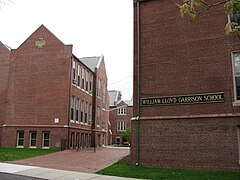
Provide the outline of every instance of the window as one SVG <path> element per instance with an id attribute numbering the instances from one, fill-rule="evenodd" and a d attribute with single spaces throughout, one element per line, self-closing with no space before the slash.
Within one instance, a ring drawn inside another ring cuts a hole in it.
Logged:
<path id="1" fill-rule="evenodd" d="M 236 14 L 233 14 L 229 15 L 229 18 L 231 25 L 232 30 L 239 30 L 240 28 L 240 16 L 239 12 L 236 12 Z M 239 11 L 238 9 L 237 11 Z"/>
<path id="2" fill-rule="evenodd" d="M 105 131 L 106 125 L 105 127 L 105 122 L 102 122 L 102 129 L 104 129 Z"/>
<path id="3" fill-rule="evenodd" d="M 86 103 L 85 106 L 85 123 L 88 123 L 88 103 Z"/>
<path id="4" fill-rule="evenodd" d="M 117 111 L 117 115 L 126 115 L 126 108 L 118 108 Z"/>
<path id="5" fill-rule="evenodd" d="M 97 120 L 96 124 L 99 125 L 100 125 L 100 107 L 97 107 Z"/>
<path id="6" fill-rule="evenodd" d="M 73 80 L 76 79 L 76 63 L 73 59 L 73 65 L 72 63 L 73 68 L 72 66 L 73 69 L 72 74 L 72 78 Z"/>
<path id="7" fill-rule="evenodd" d="M 88 91 L 88 86 L 89 76 L 87 70 L 86 73 L 86 89 L 85 87 L 86 91 Z"/>
<path id="8" fill-rule="evenodd" d="M 89 104 L 89 119 L 88 123 L 90 124 L 91 121 L 92 123 L 92 106 L 93 105 Z"/>
<path id="9" fill-rule="evenodd" d="M 101 81 L 99 77 L 98 82 L 97 95 L 97 97 L 101 98 L 100 97 L 101 91 L 100 93 L 101 89 Z"/>
<path id="10" fill-rule="evenodd" d="M 36 147 L 37 143 L 37 132 L 30 132 L 30 147 Z"/>
<path id="11" fill-rule="evenodd" d="M 71 110 L 70 114 L 71 112 L 70 119 L 70 120 L 74 120 L 74 98 L 75 100 L 74 96 L 72 96 L 71 101 Z"/>
<path id="12" fill-rule="evenodd" d="M 105 97 L 106 93 L 106 85 L 107 84 L 103 83 L 103 108 L 106 109 L 106 95 Z"/>
<path id="13" fill-rule="evenodd" d="M 235 93 L 235 101 L 236 101 L 240 100 L 240 52 L 236 53 L 233 53 L 233 61 L 234 69 L 233 67 L 234 71 L 234 79 L 235 91 L 234 89 Z"/>
<path id="14" fill-rule="evenodd" d="M 78 65 L 78 74 L 77 81 L 77 85 L 80 86 L 80 79 L 81 67 L 82 66 Z"/>
<path id="15" fill-rule="evenodd" d="M 91 73 L 90 78 L 89 89 L 90 93 L 92 93 L 92 89 L 93 79 L 93 77 Z"/>
<path id="16" fill-rule="evenodd" d="M 84 101 L 82 101 L 81 106 L 81 122 L 85 121 L 84 120 Z"/>
<path id="17" fill-rule="evenodd" d="M 17 147 L 24 147 L 24 131 L 18 131 L 17 134 Z"/>
<path id="18" fill-rule="evenodd" d="M 85 71 L 86 70 L 82 69 L 82 89 L 84 89 L 85 81 Z"/>
<path id="19" fill-rule="evenodd" d="M 77 122 L 79 122 L 79 99 L 76 99 L 76 113 L 75 117 Z"/>
<path id="20" fill-rule="evenodd" d="M 117 122 L 117 130 L 120 131 L 125 131 L 126 129 L 126 122 L 124 121 L 121 121 Z"/>
<path id="21" fill-rule="evenodd" d="M 50 132 L 43 132 L 43 148 L 49 148 L 50 146 Z"/>

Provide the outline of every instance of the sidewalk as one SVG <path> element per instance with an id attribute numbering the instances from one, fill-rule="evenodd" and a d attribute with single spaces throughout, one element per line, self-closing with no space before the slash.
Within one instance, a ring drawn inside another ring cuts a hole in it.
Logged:
<path id="1" fill-rule="evenodd" d="M 66 150 L 46 155 L 42 156 L 35 157 L 27 159 L 19 160 L 10 162 L 11 164 L 15 164 L 28 166 L 32 166 L 44 168 L 57 169 L 61 170 L 81 172 L 90 173 L 95 173 L 100 170 L 105 168 L 113 164 L 124 157 L 128 155 L 129 155 L 130 151 L 128 147 L 128 149 L 120 148 L 109 148 L 103 147 L 105 148 L 96 148 L 96 152 L 92 151 L 95 149 L 91 148 L 81 149 L 79 151 L 73 150 Z"/>
<path id="2" fill-rule="evenodd" d="M 56 180 L 104 180 L 137 180 L 133 178 L 126 178 L 110 176 L 100 175 L 96 174 L 86 173 L 71 171 L 61 170 L 46 168 L 42 168 L 35 166 L 28 166 L 12 164 L 4 163 L 0 163 L 0 172 L 12 174 L 34 177 L 43 179 Z"/>

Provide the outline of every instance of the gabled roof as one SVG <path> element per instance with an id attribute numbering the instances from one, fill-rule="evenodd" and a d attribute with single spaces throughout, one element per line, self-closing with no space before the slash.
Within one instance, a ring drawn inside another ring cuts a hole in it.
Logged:
<path id="1" fill-rule="evenodd" d="M 109 98 L 109 106 L 116 106 L 117 102 L 118 102 L 118 98 L 121 93 L 120 91 L 116 90 L 110 90 L 109 92 L 108 90 Z"/>
<path id="2" fill-rule="evenodd" d="M 37 32 L 41 29 L 44 29 L 45 30 L 58 40 L 58 42 L 62 44 L 62 45 L 66 45 L 55 35 L 47 28 L 45 28 L 47 27 L 42 24 L 39 28 L 36 29 L 38 30 L 35 30 L 22 44 L 16 49 L 19 49 L 24 43 L 25 45 L 25 42 L 29 39 Z"/>
<path id="3" fill-rule="evenodd" d="M 133 106 L 133 100 L 122 100 L 129 106 Z"/>
<path id="4" fill-rule="evenodd" d="M 10 51 L 11 51 L 11 48 L 5 44 L 0 41 L 0 45 L 1 45 L 5 47 Z"/>
<path id="5" fill-rule="evenodd" d="M 103 58 L 102 54 L 101 56 L 87 57 L 79 58 L 80 60 L 81 61 L 87 66 L 94 72 L 95 72 L 95 68 L 99 68 L 100 65 Z"/>

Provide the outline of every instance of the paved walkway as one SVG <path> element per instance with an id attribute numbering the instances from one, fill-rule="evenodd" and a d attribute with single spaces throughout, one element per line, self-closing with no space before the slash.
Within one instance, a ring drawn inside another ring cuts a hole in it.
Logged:
<path id="1" fill-rule="evenodd" d="M 67 150 L 55 153 L 28 159 L 24 160 L 16 161 L 9 162 L 12 164 L 15 164 L 31 166 L 37 166 L 45 168 L 49 168 L 73 171 L 90 173 L 94 173 L 102 169 L 111 165 L 126 156 L 129 155 L 130 151 L 129 148 L 109 148 L 103 147 L 105 148 L 96 148 L 96 152 L 94 152 L 94 149 L 82 149 L 78 151 L 74 150 Z"/>
<path id="2" fill-rule="evenodd" d="M 42 168 L 34 166 L 28 166 L 12 164 L 4 163 L 0 163 L 0 172 L 28 177 L 32 177 L 37 178 L 51 180 L 138 180 L 136 179 L 130 178 L 126 178 L 110 176 L 98 175 L 99 174 L 84 173 L 71 171 L 59 170 L 47 168 Z M 0 180 L 1 178 L 1 173 L 0 175 Z"/>
<path id="3" fill-rule="evenodd" d="M 82 149 L 78 151 L 74 150 L 67 150 L 34 158 L 30 158 L 25 160 L 15 161 L 8 163 L 0 163 L 0 172 L 20 175 L 34 177 L 43 179 L 62 180 L 125 180 L 135 180 L 132 178 L 126 178 L 93 174 L 94 173 L 106 167 L 111 165 L 129 154 L 130 150 L 127 148 L 106 148 L 97 148 L 95 153 L 93 149 Z"/>

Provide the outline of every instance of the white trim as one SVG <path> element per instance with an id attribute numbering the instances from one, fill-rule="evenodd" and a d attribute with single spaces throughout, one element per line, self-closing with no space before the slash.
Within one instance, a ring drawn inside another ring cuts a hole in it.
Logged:
<path id="1" fill-rule="evenodd" d="M 104 57 L 105 56 L 101 55 L 98 62 L 96 66 L 97 69 L 99 69 L 101 63 Z"/>

